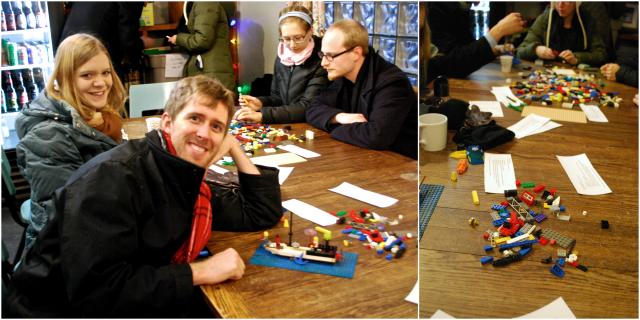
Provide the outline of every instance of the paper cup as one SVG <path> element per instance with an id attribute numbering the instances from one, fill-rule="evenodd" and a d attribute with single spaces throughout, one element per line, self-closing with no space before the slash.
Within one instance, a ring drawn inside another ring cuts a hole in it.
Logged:
<path id="1" fill-rule="evenodd" d="M 145 120 L 147 128 L 147 132 L 149 132 L 156 129 L 160 129 L 161 119 L 161 118 L 156 117 L 152 117 L 150 118 L 146 118 Z"/>
<path id="2" fill-rule="evenodd" d="M 419 116 L 420 139 L 420 143 L 425 151 L 438 151 L 442 150 L 446 147 L 447 139 L 447 117 L 444 115 L 436 113 L 430 113 Z"/>
<path id="3" fill-rule="evenodd" d="M 504 73 L 510 73 L 513 61 L 513 56 L 507 55 L 502 55 L 501 57 L 500 55 L 501 71 Z"/>

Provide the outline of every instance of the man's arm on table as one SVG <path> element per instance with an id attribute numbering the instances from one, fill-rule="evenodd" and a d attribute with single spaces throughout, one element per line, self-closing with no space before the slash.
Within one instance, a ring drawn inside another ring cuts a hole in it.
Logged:
<path id="1" fill-rule="evenodd" d="M 226 231 L 253 231 L 271 227 L 279 221 L 282 215 L 280 186 L 278 180 L 278 169 L 254 165 L 242 149 L 233 135 L 226 135 L 220 151 L 214 160 L 218 160 L 225 154 L 230 154 L 236 164 L 240 185 L 238 189 L 209 182 L 212 193 L 212 210 L 213 218 L 212 229 Z"/>

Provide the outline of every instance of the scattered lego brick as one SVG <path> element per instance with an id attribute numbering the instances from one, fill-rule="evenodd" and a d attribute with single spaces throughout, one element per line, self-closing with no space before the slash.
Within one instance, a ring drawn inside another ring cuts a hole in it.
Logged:
<path id="1" fill-rule="evenodd" d="M 554 240 L 556 241 L 559 246 L 565 249 L 570 252 L 574 245 L 575 245 L 576 241 L 575 239 L 565 236 L 557 232 L 550 229 L 543 229 L 541 235 L 542 236 L 553 241 Z"/>
<path id="2" fill-rule="evenodd" d="M 608 220 L 601 220 L 601 228 L 604 229 L 609 229 L 610 226 Z"/>

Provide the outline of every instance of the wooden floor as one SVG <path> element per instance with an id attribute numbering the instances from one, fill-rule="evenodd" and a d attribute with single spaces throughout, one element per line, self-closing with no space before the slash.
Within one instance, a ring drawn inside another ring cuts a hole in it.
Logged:
<path id="1" fill-rule="evenodd" d="M 618 91 L 625 100 L 619 109 L 602 108 L 610 123 L 592 123 L 583 124 L 560 122 L 562 127 L 507 143 L 488 152 L 511 154 L 517 179 L 534 182 L 557 188 L 572 220 L 568 222 L 549 217 L 538 226 L 552 229 L 578 240 L 573 251 L 578 251 L 579 262 L 589 268 L 587 273 L 566 265 L 564 278 L 560 279 L 549 273 L 550 266 L 539 261 L 549 255 L 556 256 L 554 247 L 535 245 L 532 252 L 524 260 L 502 268 L 479 264 L 480 257 L 486 255 L 483 248 L 487 243 L 482 237 L 482 232 L 493 228 L 489 214 L 491 205 L 504 200 L 504 195 L 484 193 L 483 165 L 471 165 L 468 171 L 455 182 L 450 181 L 450 172 L 456 168 L 457 160 L 448 158 L 448 153 L 456 150 L 451 131 L 446 149 L 440 152 L 420 152 L 420 179 L 424 183 L 445 185 L 445 188 L 420 244 L 420 318 L 429 318 L 438 308 L 455 317 L 491 318 L 495 317 L 512 318 L 534 311 L 562 296 L 577 317 L 600 318 L 638 318 L 638 107 L 631 102 L 638 89 L 608 82 L 605 91 Z M 614 192 L 600 196 L 584 196 L 577 193 L 555 155 L 571 156 L 586 153 L 597 172 Z M 473 74 L 468 80 L 450 80 L 450 96 L 465 100 L 496 100 L 490 92 L 491 86 L 505 86 L 505 76 L 499 70 L 499 64 L 493 63 Z M 503 108 L 505 118 L 495 118 L 498 124 L 507 127 L 521 119 L 519 112 Z M 477 190 L 480 196 L 480 206 L 472 204 L 471 190 Z M 467 222 L 471 216 L 478 218 L 480 225 L 474 229 Z M 611 226 L 609 230 L 601 229 L 600 220 L 608 220 Z M 515 79 L 518 69 L 508 76 Z"/>

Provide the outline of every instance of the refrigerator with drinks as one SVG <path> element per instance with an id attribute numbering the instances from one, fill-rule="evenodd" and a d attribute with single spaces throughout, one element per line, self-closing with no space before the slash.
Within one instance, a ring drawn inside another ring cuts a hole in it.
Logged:
<path id="1" fill-rule="evenodd" d="M 15 121 L 21 110 L 43 90 L 53 69 L 54 64 L 51 29 L 47 1 L 30 1 L 1 1 L 1 28 L 0 37 L 2 45 L 2 62 L 0 67 L 2 91 L 0 95 L 2 118 L 0 122 L 2 145 L 4 149 L 12 149 L 17 145 L 18 139 L 15 130 Z"/>

